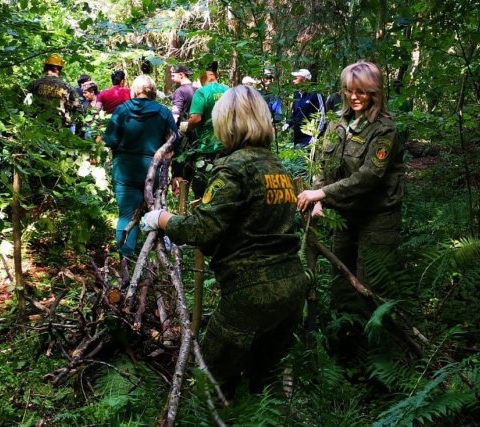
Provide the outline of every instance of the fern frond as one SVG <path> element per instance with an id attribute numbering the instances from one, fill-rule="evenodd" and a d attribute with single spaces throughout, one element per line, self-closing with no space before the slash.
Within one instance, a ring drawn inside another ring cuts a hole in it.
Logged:
<path id="1" fill-rule="evenodd" d="M 429 233 L 423 233 L 411 236 L 407 236 L 401 246 L 403 251 L 411 253 L 415 253 L 425 247 L 433 245 L 437 242 L 437 237 Z"/>
<path id="2" fill-rule="evenodd" d="M 429 269 L 434 269 L 436 278 L 444 277 L 445 274 L 456 272 L 457 273 L 476 265 L 480 254 L 480 240 L 472 237 L 465 237 L 457 240 L 452 240 L 442 243 L 426 252 L 424 257 L 430 261 L 424 273 L 424 276 Z"/>
<path id="3" fill-rule="evenodd" d="M 383 330 L 383 323 L 385 316 L 388 316 L 392 311 L 394 306 L 397 305 L 397 301 L 389 301 L 379 306 L 373 313 L 365 326 L 365 332 L 369 341 L 372 342 L 379 342 L 380 338 L 384 337 Z"/>
<path id="4" fill-rule="evenodd" d="M 407 393 L 411 390 L 412 384 L 416 381 L 418 374 L 413 370 L 411 366 L 407 365 L 402 361 L 394 361 L 392 358 L 388 357 L 374 355 L 369 357 L 368 362 L 369 379 L 374 379 L 380 382 L 391 392 Z"/>
<path id="5" fill-rule="evenodd" d="M 454 240 L 450 243 L 453 250 L 453 260 L 457 268 L 464 269 L 476 264 L 480 256 L 480 239 L 472 237 L 464 237 L 457 240 Z"/>
<path id="6" fill-rule="evenodd" d="M 435 372 L 430 380 L 423 384 L 423 387 L 416 392 L 401 400 L 379 415 L 379 419 L 374 423 L 373 427 L 424 425 L 430 425 L 437 420 L 453 417 L 462 410 L 476 407 L 478 401 L 476 393 L 471 387 L 466 387 L 464 383 L 456 387 L 455 377 L 463 372 L 464 368 L 473 364 L 473 372 L 469 373 L 476 378 L 479 372 L 479 361 L 474 357 L 463 361 L 450 363 Z"/>
<path id="7" fill-rule="evenodd" d="M 419 408 L 416 421 L 425 426 L 427 422 L 432 423 L 439 418 L 443 419 L 450 414 L 457 412 L 467 405 L 475 401 L 474 393 L 450 392 L 444 394 L 440 394 L 431 402 L 426 405 Z"/>
<path id="8" fill-rule="evenodd" d="M 96 420 L 96 427 L 120 425 L 118 420 L 130 419 L 130 425 L 135 426 L 145 425 L 146 420 L 153 422 L 158 414 L 159 390 L 164 387 L 167 394 L 165 385 L 161 383 L 160 378 L 142 362 L 135 364 L 126 356 L 119 356 L 114 362 L 115 369 L 108 368 L 99 370 L 96 374 L 94 385 L 97 401 L 80 409 L 79 413 L 84 421 L 83 425 L 88 426 L 87 420 Z M 97 420 L 105 420 L 105 424 L 101 424 Z"/>
<path id="9" fill-rule="evenodd" d="M 388 299 L 402 299 L 413 293 L 416 287 L 416 281 L 412 279 L 413 276 L 411 271 L 402 269 L 403 265 L 399 261 L 400 257 L 398 251 L 391 251 L 375 249 L 365 250 L 365 264 L 369 283 L 367 284 L 375 293 Z"/>
<path id="10" fill-rule="evenodd" d="M 426 400 L 432 390 L 436 388 L 439 384 L 443 382 L 447 375 L 446 372 L 441 372 L 435 379 L 431 381 L 421 390 L 414 395 L 406 398 L 402 400 L 386 411 L 382 412 L 380 415 L 381 418 L 374 423 L 373 427 L 407 426 L 411 426 L 417 417 L 416 411 L 427 405 Z"/>

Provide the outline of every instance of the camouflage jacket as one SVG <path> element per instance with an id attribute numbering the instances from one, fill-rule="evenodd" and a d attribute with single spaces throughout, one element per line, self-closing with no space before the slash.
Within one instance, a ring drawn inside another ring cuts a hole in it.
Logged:
<path id="1" fill-rule="evenodd" d="M 378 118 L 372 124 L 363 119 L 349 123 L 348 118 L 342 117 L 339 121 L 331 123 L 324 137 L 321 157 L 319 174 L 314 181 L 314 187 L 323 189 L 326 195 L 323 204 L 327 207 L 347 211 L 370 212 L 379 212 L 400 206 L 403 196 L 404 163 L 403 159 L 404 147 L 398 138 L 395 126 L 392 120 L 387 118 Z"/>
<path id="2" fill-rule="evenodd" d="M 279 159 L 267 149 L 256 147 L 246 147 L 216 161 L 209 184 L 200 204 L 191 215 L 183 216 L 173 216 L 168 223 L 166 232 L 171 239 L 178 244 L 190 244 L 198 246 L 207 255 L 212 255 L 211 267 L 220 283 L 228 281 L 247 281 L 251 283 L 283 277 L 289 277 L 302 271 L 298 253 L 300 244 L 298 236 L 294 233 L 293 226 L 296 207 L 296 198 L 292 182 Z"/>
<path id="3" fill-rule="evenodd" d="M 63 81 L 60 77 L 52 76 L 45 76 L 30 83 L 27 88 L 27 92 L 34 94 L 34 106 L 43 109 L 57 110 L 62 117 L 66 125 L 70 124 L 72 120 L 72 113 L 80 109 L 80 103 L 76 93 L 75 89 Z"/>

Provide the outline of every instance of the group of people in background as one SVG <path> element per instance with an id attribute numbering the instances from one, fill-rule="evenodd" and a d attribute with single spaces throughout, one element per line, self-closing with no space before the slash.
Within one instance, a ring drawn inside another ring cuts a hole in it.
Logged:
<path id="1" fill-rule="evenodd" d="M 84 114 L 93 111 L 103 111 L 107 114 L 112 114 L 117 106 L 131 98 L 131 90 L 126 85 L 126 76 L 123 70 L 115 70 L 111 75 L 112 87 L 100 90 L 96 82 L 87 74 L 80 75 L 77 81 L 78 86 L 74 89 L 62 79 L 61 74 L 64 62 L 58 53 L 47 56 L 44 65 L 44 76 L 28 85 L 27 91 L 44 99 L 55 99 L 59 104 L 57 108 L 64 123 L 71 125 L 72 131 L 84 136 L 88 135 L 72 117 L 79 112 Z M 317 118 L 317 132 L 322 135 L 326 127 L 326 111 L 334 108 L 330 101 L 331 97 L 327 99 L 316 90 L 311 89 L 312 76 L 309 70 L 301 69 L 291 73 L 294 77 L 293 84 L 297 87 L 294 92 L 290 112 L 284 116 L 280 98 L 272 89 L 274 78 L 274 72 L 266 68 L 261 79 L 257 80 L 247 76 L 243 78 L 242 84 L 251 85 L 257 87 L 268 106 L 274 125 L 284 121 L 282 130 L 293 129 L 293 144 L 295 148 L 306 148 L 312 141 L 312 136 L 304 133 L 302 129 L 305 122 Z M 197 150 L 215 159 L 215 152 L 220 149 L 213 136 L 209 115 L 213 105 L 212 101 L 207 102 L 203 124 L 196 111 L 189 112 L 196 88 L 201 87 L 202 91 L 197 94 L 197 101 L 193 107 L 203 109 L 202 94 L 207 92 L 203 87 L 208 85 L 207 98 L 223 93 L 228 87 L 218 82 L 218 63 L 213 62 L 200 79 L 200 84 L 192 82 L 189 78 L 194 74 L 186 66 L 179 64 L 173 67 L 171 77 L 177 87 L 170 97 L 172 105 L 171 110 L 178 128 L 191 139 L 203 141 Z M 202 183 L 192 183 L 196 197 L 200 197 L 205 187 L 205 178 Z M 179 179 L 173 181 L 175 186 Z"/>
<path id="2" fill-rule="evenodd" d="M 77 80 L 78 87 L 76 89 L 77 94 L 84 112 L 92 108 L 99 110 L 103 110 L 108 114 L 112 114 L 116 107 L 122 103 L 130 99 L 131 96 L 129 88 L 125 87 L 126 81 L 124 70 L 115 70 L 111 76 L 112 85 L 110 88 L 100 91 L 96 82 L 91 79 L 90 75 L 86 74 L 81 74 Z"/>
<path id="3" fill-rule="evenodd" d="M 112 83 L 111 88 L 100 91 L 96 82 L 87 74 L 80 75 L 77 81 L 78 86 L 74 88 L 63 79 L 61 75 L 65 64 L 63 58 L 57 54 L 51 54 L 44 60 L 43 71 L 44 76 L 31 82 L 27 87 L 27 95 L 24 102 L 31 105 L 35 99 L 34 108 L 38 111 L 48 112 L 55 111 L 59 114 L 55 116 L 50 115 L 50 119 L 58 118 L 62 125 L 67 127 L 75 134 L 88 137 L 88 132 L 83 127 L 78 117 L 92 111 L 104 111 L 108 114 L 112 114 L 117 106 L 131 98 L 130 89 L 126 87 L 125 73 L 121 70 L 114 71 L 111 77 Z"/>
<path id="4" fill-rule="evenodd" d="M 171 110 L 157 102 L 157 86 L 147 73 L 136 77 L 129 90 L 125 86 L 125 74 L 117 71 L 112 77 L 112 88 L 100 92 L 92 80 L 79 81 L 85 108 L 98 108 L 112 114 L 102 139 L 113 152 L 113 185 L 119 209 L 116 239 L 123 242 L 119 249 L 121 257 L 134 257 L 138 228 L 134 227 L 125 240 L 123 232 L 138 207 L 142 205 L 144 181 L 154 153 L 173 134 L 175 155 L 172 165 L 172 190 L 177 193 L 180 180 L 187 180 L 200 204 L 190 215 L 179 216 L 162 209 L 146 213 L 139 227 L 145 231 L 162 229 L 174 243 L 195 245 L 211 258 L 211 268 L 221 289 L 220 301 L 207 326 L 203 348 L 207 364 L 227 395 L 233 397 L 241 378 L 247 378 L 251 392 L 258 393 L 272 380 L 277 362 L 286 355 L 302 316 L 303 304 L 311 278 L 303 269 L 299 256 L 300 241 L 294 227 L 296 211 L 311 211 L 312 216 L 321 217 L 325 208 L 334 209 L 345 221 L 346 227 L 333 232 L 333 252 L 366 286 L 371 285 L 366 264 L 369 251 L 395 252 L 400 240 L 403 187 L 403 149 L 385 99 L 381 69 L 371 62 L 359 61 L 346 67 L 341 74 L 339 91 L 327 98 L 311 87 L 311 71 L 303 68 L 292 72 L 295 89 L 292 106 L 282 129 L 293 129 L 293 146 L 305 151 L 315 139 L 303 129 L 304 122 L 315 118 L 317 137 L 321 138 L 321 153 L 316 163 L 314 188 L 295 195 L 291 178 L 271 147 L 275 137 L 274 126 L 283 120 L 281 101 L 270 88 L 275 76 L 267 69 L 260 81 L 246 77 L 241 84 L 231 89 L 219 82 L 218 63 L 213 61 L 200 76 L 201 86 L 197 88 L 192 81 L 193 72 L 183 65 L 173 67 L 171 77 L 177 87 L 171 96 Z M 335 310 L 368 317 L 372 309 L 344 283 L 335 285 L 331 300 Z M 28 90 L 45 96 L 45 79 L 49 79 L 69 103 L 78 99 L 58 76 L 64 61 L 51 55 L 44 78 L 29 86 Z M 343 336 L 332 337 L 331 342 L 345 340 L 336 346 L 351 357 L 355 345 L 350 342 L 353 336 L 346 327 Z M 337 111 L 336 119 L 327 123 L 326 110 Z M 192 155 L 179 162 L 179 154 L 190 150 Z M 200 158 L 213 169 L 197 166 Z"/>

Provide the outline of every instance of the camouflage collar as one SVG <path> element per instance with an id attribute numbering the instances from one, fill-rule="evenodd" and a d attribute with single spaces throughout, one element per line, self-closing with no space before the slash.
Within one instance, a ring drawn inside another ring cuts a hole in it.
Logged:
<path id="1" fill-rule="evenodd" d="M 363 115 L 361 116 L 356 119 L 352 118 L 348 123 L 346 127 L 347 133 L 349 132 L 355 134 L 362 132 L 369 123 L 364 113 Z"/>

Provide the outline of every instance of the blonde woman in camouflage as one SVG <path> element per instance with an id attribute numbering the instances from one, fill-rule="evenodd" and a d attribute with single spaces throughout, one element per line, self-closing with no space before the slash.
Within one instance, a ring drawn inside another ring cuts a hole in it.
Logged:
<path id="1" fill-rule="evenodd" d="M 212 114 L 215 135 L 227 151 L 227 156 L 216 160 L 212 176 L 200 204 L 191 215 L 183 216 L 175 215 L 162 209 L 147 213 L 140 223 L 144 230 L 163 229 L 174 243 L 196 245 L 207 255 L 211 256 L 211 266 L 221 290 L 221 299 L 207 326 L 202 345 L 206 362 L 228 398 L 232 398 L 239 382 L 245 377 L 252 393 L 261 392 L 265 384 L 273 380 L 275 367 L 293 342 L 293 334 L 301 319 L 308 281 L 297 253 L 300 247 L 299 237 L 294 233 L 293 220 L 296 209 L 296 199 L 291 178 L 278 158 L 270 150 L 274 135 L 268 106 L 256 88 L 240 85 L 225 92 L 215 105 Z"/>
<path id="2" fill-rule="evenodd" d="M 397 268 L 398 258 L 395 253 L 400 241 L 404 167 L 403 155 L 404 149 L 391 116 L 386 107 L 381 70 L 371 62 L 360 61 L 346 67 L 341 74 L 343 106 L 340 112 L 340 118 L 330 124 L 323 140 L 322 153 L 313 190 L 307 190 L 298 195 L 298 209 L 304 211 L 313 204 L 312 216 L 322 216 L 324 207 L 334 209 L 345 221 L 346 227 L 334 231 L 333 251 L 336 255 L 364 285 L 373 286 L 367 271 L 366 261 L 371 251 L 384 255 L 387 270 Z M 331 294 L 332 309 L 342 313 L 356 314 L 368 319 L 373 311 L 369 303 L 354 292 L 345 281 L 334 280 Z M 350 319 L 345 327 L 338 330 L 336 336 L 330 338 L 330 348 L 346 361 L 355 357 L 356 349 L 363 345 L 363 325 L 352 327 Z"/>

